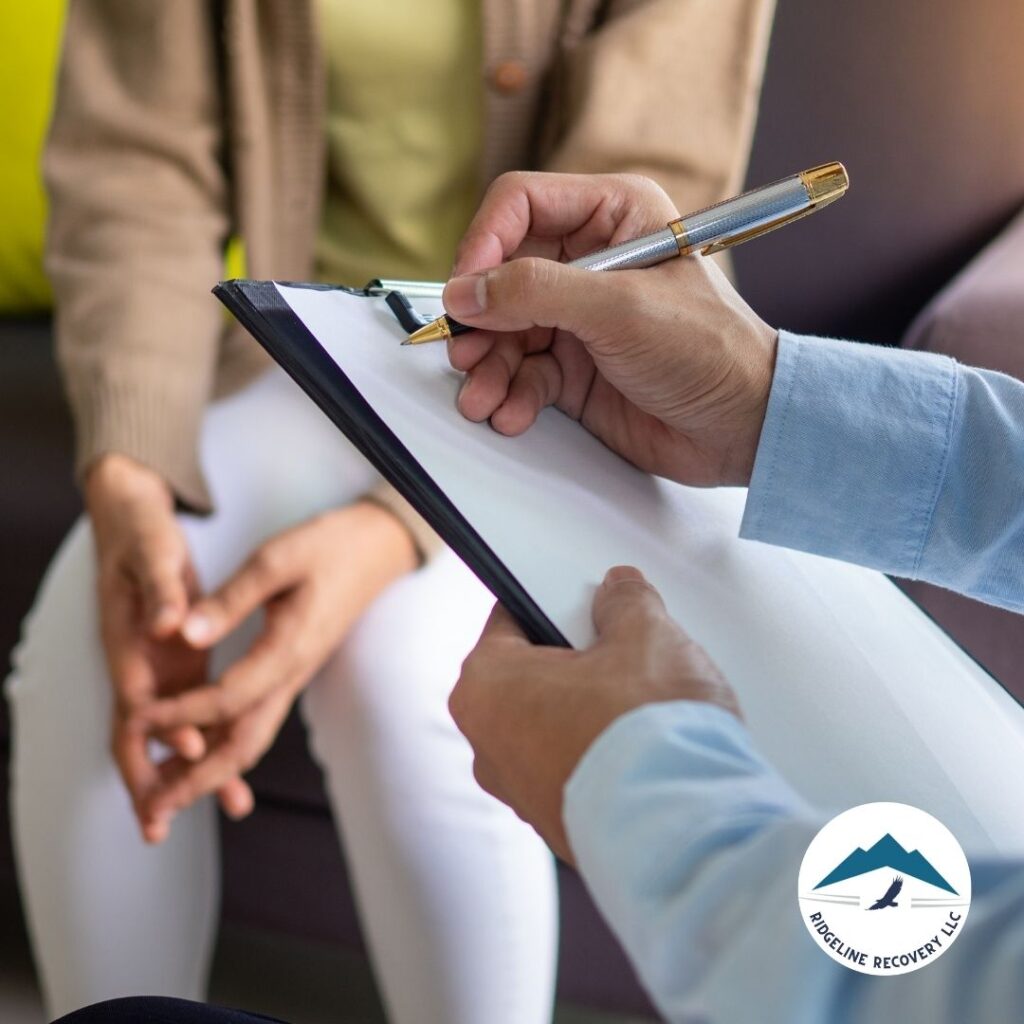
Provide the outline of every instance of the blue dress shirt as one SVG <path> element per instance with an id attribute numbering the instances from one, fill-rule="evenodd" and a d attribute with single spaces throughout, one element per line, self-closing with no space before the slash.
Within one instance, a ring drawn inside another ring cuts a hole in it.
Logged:
<path id="1" fill-rule="evenodd" d="M 803 854 L 823 821 L 754 750 L 740 721 L 716 706 L 683 701 L 646 706 L 617 719 L 589 748 L 566 786 L 563 816 L 580 871 L 665 1019 L 703 1024 L 912 1024 L 1004 1024 L 1024 1020 L 1024 862 L 973 860 L 970 921 L 952 952 L 917 973 L 881 978 L 858 974 L 830 960 L 807 935 L 796 901 L 796 879 Z M 783 334 L 741 532 L 742 536 L 852 561 L 898 575 L 924 579 L 1005 607 L 1024 611 L 1024 384 L 1004 375 L 965 368 L 944 357 Z"/>

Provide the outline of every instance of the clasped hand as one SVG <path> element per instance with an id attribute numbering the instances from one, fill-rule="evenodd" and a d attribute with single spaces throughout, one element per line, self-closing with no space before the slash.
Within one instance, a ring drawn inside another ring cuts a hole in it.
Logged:
<path id="1" fill-rule="evenodd" d="M 167 838 L 173 816 L 206 794 L 216 793 L 225 812 L 237 819 L 252 810 L 253 794 L 242 777 L 268 749 L 294 701 L 372 599 L 394 579 L 415 566 L 416 554 L 409 534 L 389 512 L 367 501 L 329 512 L 268 539 L 219 588 L 204 597 L 166 485 L 155 474 L 128 459 L 109 455 L 88 475 L 86 497 L 98 550 L 102 637 L 115 693 L 112 750 L 146 841 L 157 843 Z M 262 628 L 251 646 L 213 681 L 208 676 L 208 651 L 257 611 L 263 612 Z M 154 739 L 168 751 L 165 757 L 155 753 Z"/>

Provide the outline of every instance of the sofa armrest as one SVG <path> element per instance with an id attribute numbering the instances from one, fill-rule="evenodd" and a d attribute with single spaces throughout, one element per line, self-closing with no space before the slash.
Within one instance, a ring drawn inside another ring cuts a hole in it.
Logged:
<path id="1" fill-rule="evenodd" d="M 909 328 L 902 342 L 902 346 L 950 355 L 965 364 L 998 371 L 1024 380 L 1024 213 L 1023 209 L 998 237 L 991 243 L 925 307 Z"/>

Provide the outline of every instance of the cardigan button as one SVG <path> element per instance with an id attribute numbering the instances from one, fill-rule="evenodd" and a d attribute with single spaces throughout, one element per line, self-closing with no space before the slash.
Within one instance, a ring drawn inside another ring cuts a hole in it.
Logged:
<path id="1" fill-rule="evenodd" d="M 515 60 L 507 60 L 499 63 L 494 68 L 491 75 L 491 83 L 495 90 L 504 95 L 513 95 L 521 92 L 528 85 L 529 75 L 528 70 L 523 62 Z"/>

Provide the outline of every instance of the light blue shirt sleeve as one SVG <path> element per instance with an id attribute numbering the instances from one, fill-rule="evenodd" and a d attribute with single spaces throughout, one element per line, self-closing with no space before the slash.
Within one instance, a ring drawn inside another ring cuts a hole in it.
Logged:
<path id="1" fill-rule="evenodd" d="M 944 356 L 780 333 L 776 369 L 741 528 L 741 536 L 862 564 L 894 575 L 925 580 L 1009 609 L 1024 610 L 1024 383 L 998 373 L 967 368 Z"/>
<path id="2" fill-rule="evenodd" d="M 622 943 L 663 1018 L 682 1024 L 861 1024 L 926 1021 L 930 1024 L 1003 1024 L 1024 1019 L 1024 863 L 972 860 L 972 902 L 969 921 L 953 950 L 920 971 L 896 977 L 875 977 L 857 973 L 832 961 L 813 942 L 801 921 L 797 895 L 798 869 L 807 846 L 823 822 L 753 750 L 745 729 L 733 716 L 714 706 L 683 701 L 648 705 L 619 718 L 589 748 L 565 788 L 564 817 L 570 843 L 587 886 Z"/>
<path id="3" fill-rule="evenodd" d="M 618 719 L 590 747 L 565 788 L 564 813 L 568 836 L 582 874 L 666 1020 L 704 1024 L 854 1024 L 926 1020 L 934 1024 L 999 1024 L 1024 1019 L 1024 862 L 973 860 L 970 922 L 953 950 L 923 970 L 897 977 L 874 978 L 843 968 L 816 948 L 800 919 L 796 891 L 799 862 L 822 821 L 755 752 L 740 722 L 716 706 L 677 701 L 646 706 Z M 921 578 L 1011 609 L 1024 610 L 1024 384 L 1000 374 L 968 369 L 944 357 L 783 334 L 742 527 L 742 536 L 863 564 L 897 575 Z"/>

